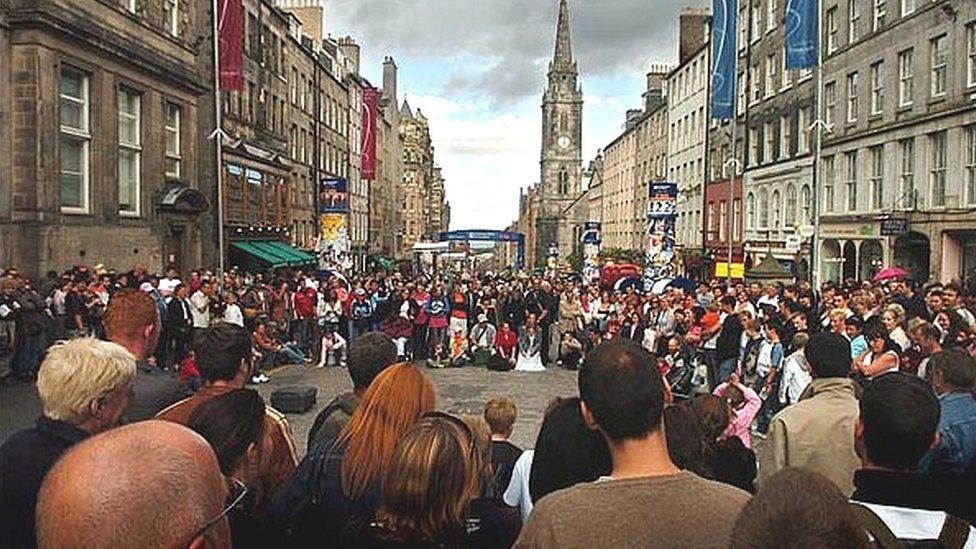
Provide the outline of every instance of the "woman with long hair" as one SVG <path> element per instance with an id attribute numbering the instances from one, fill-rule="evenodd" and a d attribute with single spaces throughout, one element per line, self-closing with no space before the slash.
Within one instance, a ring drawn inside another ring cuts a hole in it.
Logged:
<path id="1" fill-rule="evenodd" d="M 474 435 L 466 424 L 457 418 L 437 413 L 421 418 L 404 435 L 397 445 L 387 470 L 383 476 L 383 489 L 375 518 L 368 526 L 349 529 L 343 539 L 342 546 L 372 548 L 401 547 L 424 548 L 454 548 L 467 546 L 467 512 L 470 504 L 479 494 L 483 464 Z"/>
<path id="2" fill-rule="evenodd" d="M 267 416 L 265 404 L 261 396 L 253 389 L 238 389 L 209 400 L 196 409 L 189 419 L 188 426 L 202 436 L 212 446 L 222 473 L 228 480 L 229 500 L 234 501 L 240 498 L 240 502 L 228 513 L 233 547 L 266 547 L 273 543 L 269 528 L 254 514 L 254 503 L 260 499 L 260 475 L 262 459 L 267 455 L 261 450 L 269 446 L 265 442 Z"/>
<path id="3" fill-rule="evenodd" d="M 882 322 L 888 333 L 888 337 L 899 346 L 902 352 L 908 351 L 911 346 L 911 342 L 904 328 L 905 317 L 906 315 L 904 307 L 898 303 L 893 303 L 884 308 L 882 315 Z"/>
<path id="4" fill-rule="evenodd" d="M 705 470 L 710 471 L 712 479 L 750 492 L 754 492 L 754 484 L 757 474 L 756 457 L 754 452 L 745 446 L 738 436 L 725 436 L 733 416 L 732 404 L 728 398 L 711 395 L 701 395 L 692 400 L 690 406 L 698 418 L 702 428 L 702 460 Z M 737 382 L 729 385 L 724 394 L 734 393 L 738 388 Z"/>
<path id="5" fill-rule="evenodd" d="M 389 469 L 395 447 L 402 436 L 418 418 L 435 408 L 435 388 L 416 365 L 404 362 L 386 368 L 372 382 L 349 421 L 334 442 L 324 441 L 315 447 L 301 462 L 294 476 L 276 497 L 272 512 L 275 522 L 294 536 L 293 543 L 303 546 L 325 546 L 338 541 L 342 529 L 352 521 L 372 518 L 379 504 L 380 482 Z"/>

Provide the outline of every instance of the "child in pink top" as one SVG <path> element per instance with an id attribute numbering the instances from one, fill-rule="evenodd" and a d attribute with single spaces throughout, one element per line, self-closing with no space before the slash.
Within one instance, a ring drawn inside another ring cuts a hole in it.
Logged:
<path id="1" fill-rule="evenodd" d="M 723 436 L 728 438 L 735 436 L 741 440 L 746 448 L 751 448 L 751 442 L 750 427 L 762 404 L 762 400 L 754 390 L 739 383 L 738 375 L 733 373 L 728 382 L 721 384 L 714 389 L 713 394 L 722 398 L 730 406 L 730 423 Z"/>

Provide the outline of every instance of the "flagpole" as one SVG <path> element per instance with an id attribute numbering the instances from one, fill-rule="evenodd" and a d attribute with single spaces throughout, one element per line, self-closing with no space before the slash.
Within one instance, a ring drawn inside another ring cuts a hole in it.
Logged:
<path id="1" fill-rule="evenodd" d="M 812 166 L 812 187 L 811 194 L 812 202 L 813 232 L 810 257 L 811 282 L 815 296 L 819 290 L 821 281 L 820 264 L 820 191 L 821 175 L 820 170 L 822 150 L 822 135 L 827 126 L 824 119 L 823 106 L 823 60 L 822 9 L 822 0 L 817 0 L 817 62 L 815 66 L 815 96 L 816 120 L 812 123 L 811 128 L 815 133 L 814 150 Z"/>
<path id="2" fill-rule="evenodd" d="M 736 114 L 737 104 L 737 92 L 733 94 L 730 136 L 731 141 L 730 152 L 730 159 L 726 164 L 730 170 L 729 179 L 728 202 L 729 221 L 730 220 L 727 232 L 727 278 L 730 285 L 732 282 L 732 261 L 735 220 L 734 205 L 734 182 L 738 169 L 738 161 L 736 158 L 736 143 L 737 133 L 736 129 L 737 123 Z M 738 56 L 737 49 L 736 50 L 736 56 Z"/>
<path id="3" fill-rule="evenodd" d="M 222 283 L 225 268 L 224 247 L 224 207 L 222 178 L 222 143 L 224 134 L 222 130 L 222 109 L 220 91 L 219 38 L 219 21 L 218 0 L 212 0 L 213 19 L 212 23 L 213 39 L 214 110 L 215 122 L 215 128 L 210 137 L 215 143 L 215 165 L 214 179 L 217 191 L 217 211 L 218 265 L 219 279 Z"/>

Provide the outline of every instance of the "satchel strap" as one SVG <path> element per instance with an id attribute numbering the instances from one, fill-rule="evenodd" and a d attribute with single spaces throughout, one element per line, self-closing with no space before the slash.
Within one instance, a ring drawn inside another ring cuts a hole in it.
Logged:
<path id="1" fill-rule="evenodd" d="M 971 527 L 969 523 L 955 516 L 947 514 L 938 538 L 942 545 L 946 549 L 962 549 L 965 545 L 969 537 Z"/>
<path id="2" fill-rule="evenodd" d="M 851 508 L 860 523 L 882 549 L 904 549 L 904 545 L 893 533 L 881 518 L 868 507 L 859 503 L 851 503 Z"/>

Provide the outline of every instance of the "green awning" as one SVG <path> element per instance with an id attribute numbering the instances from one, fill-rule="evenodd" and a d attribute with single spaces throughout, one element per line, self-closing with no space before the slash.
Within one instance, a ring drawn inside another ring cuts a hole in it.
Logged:
<path id="1" fill-rule="evenodd" d="M 258 247 L 255 242 L 233 242 L 231 246 L 249 255 L 273 268 L 287 266 L 288 262 L 277 255 L 269 253 L 263 249 Z"/>
<path id="2" fill-rule="evenodd" d="M 313 255 L 298 249 L 282 242 L 274 241 L 269 241 L 264 243 L 269 245 L 280 253 L 287 256 L 291 259 L 298 262 L 296 265 L 304 265 L 316 263 L 316 257 Z"/>
<path id="3" fill-rule="evenodd" d="M 250 243 L 256 248 L 268 255 L 277 258 L 282 264 L 290 266 L 300 265 L 301 263 L 292 255 L 274 246 L 275 243 L 271 241 L 254 241 Z"/>

